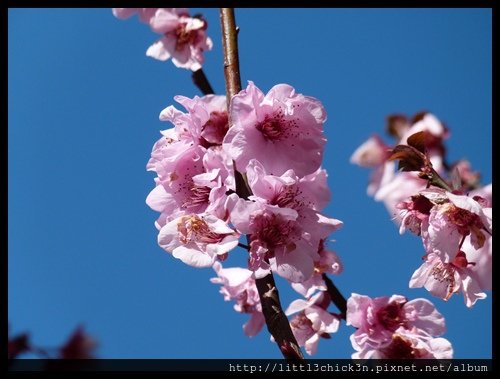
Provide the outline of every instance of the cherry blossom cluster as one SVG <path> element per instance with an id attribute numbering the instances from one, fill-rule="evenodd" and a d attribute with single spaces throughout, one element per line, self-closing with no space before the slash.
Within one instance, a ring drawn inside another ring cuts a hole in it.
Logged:
<path id="1" fill-rule="evenodd" d="M 444 141 L 449 135 L 447 128 L 431 113 L 418 114 L 411 122 L 402 116 L 390 116 L 388 131 L 398 139 L 395 147 L 387 146 L 378 135 L 372 137 L 358 148 L 351 157 L 351 162 L 374 169 L 367 192 L 384 203 L 399 225 L 401 234 L 407 230 L 421 237 L 425 251 L 422 266 L 413 273 L 410 282 L 410 288 L 424 287 L 434 295 L 447 301 L 454 293 L 463 293 L 466 305 L 471 308 L 477 300 L 486 298 L 484 291 L 491 290 L 492 252 L 492 185 L 480 186 L 478 173 L 472 171 L 468 162 L 463 160 L 450 165 L 446 162 Z M 400 160 L 397 172 L 395 160 Z"/>
<path id="2" fill-rule="evenodd" d="M 171 59 L 175 66 L 195 71 L 199 70 L 204 62 L 204 52 L 212 49 L 213 44 L 211 39 L 206 35 L 207 23 L 202 17 L 198 15 L 191 17 L 187 8 L 112 8 L 113 14 L 120 19 L 127 19 L 138 13 L 139 20 L 144 23 L 149 25 L 152 31 L 162 35 L 162 37 L 151 45 L 146 52 L 146 55 L 158 60 L 164 61 Z"/>
<path id="3" fill-rule="evenodd" d="M 453 354 L 452 346 L 448 340 L 438 337 L 444 334 L 446 330 L 444 318 L 435 308 L 431 302 L 422 298 L 409 301 L 403 296 L 397 295 L 373 298 L 353 293 L 347 302 L 347 314 L 346 321 L 347 325 L 351 325 L 357 329 L 350 337 L 352 345 L 356 352 L 351 357 L 355 359 L 451 359 Z"/>
<path id="4" fill-rule="evenodd" d="M 326 248 L 328 236 L 342 225 L 341 221 L 327 217 L 320 213 L 330 199 L 326 172 L 321 166 L 324 143 L 323 126 L 327 115 L 320 101 L 298 93 L 289 85 L 277 84 L 266 95 L 250 81 L 247 88 L 234 96 L 228 114 L 225 97 L 213 95 L 189 98 L 176 95 L 175 100 L 185 108 L 185 113 L 170 105 L 161 112 L 160 119 L 172 123 L 174 127 L 161 132 L 162 136 L 154 145 L 147 169 L 156 173 L 156 186 L 146 198 L 147 205 L 161 214 L 156 222 L 159 245 L 176 258 L 193 267 L 213 267 L 218 276 L 211 281 L 222 285 L 221 292 L 226 300 L 235 300 L 235 311 L 251 314 L 251 320 L 243 327 L 247 335 L 253 336 L 263 327 L 264 319 L 255 280 L 274 272 L 286 279 L 300 293 L 309 298 L 318 290 L 327 290 L 321 275 L 328 273 L 339 274 L 342 268 L 336 254 Z M 248 264 L 246 268 L 223 268 L 221 263 L 238 244 L 246 248 Z M 244 198 L 237 195 L 235 170 L 242 174 L 250 195 Z M 316 329 L 315 314 L 322 313 L 313 298 L 308 307 L 299 310 L 310 317 Z M 335 331 L 338 325 L 329 315 L 325 326 L 313 331 L 318 335 Z"/>

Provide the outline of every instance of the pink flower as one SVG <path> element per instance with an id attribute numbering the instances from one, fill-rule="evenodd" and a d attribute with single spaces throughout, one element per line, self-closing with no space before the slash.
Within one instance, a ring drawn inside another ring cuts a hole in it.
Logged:
<path id="1" fill-rule="evenodd" d="M 303 209 L 321 210 L 330 200 L 330 192 L 326 181 L 327 175 L 325 170 L 320 169 L 302 178 L 298 177 L 293 170 L 288 170 L 280 176 L 276 176 L 268 174 L 264 166 L 256 159 L 251 159 L 247 167 L 247 176 L 249 185 L 254 195 L 251 199 L 256 200 L 264 200 L 267 204 L 274 205 L 284 208 L 292 208 L 299 212 Z"/>
<path id="2" fill-rule="evenodd" d="M 156 187 L 149 195 L 146 201 L 151 208 L 162 213 L 157 222 L 157 227 L 161 228 L 165 223 L 182 214 L 210 212 L 220 218 L 226 218 L 226 212 L 224 205 L 227 190 L 234 190 L 234 181 L 232 161 L 223 151 L 220 145 L 224 134 L 227 129 L 227 113 L 225 109 L 225 98 L 221 96 L 209 96 L 189 98 L 177 96 L 176 100 L 186 107 L 189 113 L 184 113 L 171 106 L 164 109 L 160 115 L 160 120 L 169 121 L 174 125 L 173 129 L 162 131 L 163 136 L 154 146 L 146 169 L 157 172 Z"/>
<path id="3" fill-rule="evenodd" d="M 422 234 L 424 245 L 428 253 L 434 253 L 440 256 L 443 261 L 448 262 L 452 261 L 460 250 L 464 241 L 465 237 L 470 236 L 470 240 L 473 246 L 477 249 L 482 247 L 487 237 L 491 235 L 492 231 L 492 208 L 482 206 L 479 202 L 472 198 L 467 196 L 455 194 L 443 191 L 434 191 L 435 195 L 434 203 L 436 204 L 430 211 L 427 232 Z M 424 196 L 433 192 L 428 191 L 421 191 Z"/>
<path id="4" fill-rule="evenodd" d="M 180 212 L 201 213 L 207 208 L 211 188 L 204 186 L 199 186 L 194 183 L 193 177 L 204 172 L 202 157 L 204 152 L 200 147 L 189 147 L 180 154 L 173 155 L 176 159 L 172 161 L 169 157 L 158 160 L 153 169 L 158 173 L 157 185 L 147 197 L 146 202 L 152 209 L 165 214 L 175 216 Z M 177 145 L 185 146 L 182 142 Z"/>
<path id="5" fill-rule="evenodd" d="M 326 338 L 330 338 L 330 334 L 337 332 L 340 324 L 338 316 L 330 313 L 320 306 L 322 293 L 319 293 L 307 301 L 300 299 L 293 301 L 285 312 L 287 316 L 298 312 L 290 322 L 290 325 L 299 345 L 304 347 L 306 351 L 310 356 L 316 353 L 318 344 L 321 337 Z"/>
<path id="6" fill-rule="evenodd" d="M 233 300 L 237 301 L 233 308 L 238 312 L 250 314 L 251 318 L 243 327 L 245 334 L 252 337 L 259 333 L 265 323 L 259 296 L 252 273 L 252 271 L 238 267 L 230 268 L 223 268 L 219 262 L 215 262 L 213 268 L 219 277 L 210 279 L 212 283 L 218 284 L 222 284 L 220 291 L 226 301 Z"/>
<path id="7" fill-rule="evenodd" d="M 352 164 L 356 164 L 362 167 L 377 167 L 382 165 L 386 162 L 388 155 L 389 146 L 385 144 L 379 136 L 374 135 L 357 148 L 351 156 L 350 161 Z"/>
<path id="8" fill-rule="evenodd" d="M 416 299 L 409 302 L 405 297 L 398 295 L 394 295 L 390 297 L 379 297 L 372 299 L 369 297 L 353 293 L 347 302 L 347 308 L 346 323 L 355 327 L 357 331 L 351 335 L 351 341 L 356 350 L 360 351 L 366 344 L 375 347 L 382 346 L 391 339 L 395 331 L 400 327 L 408 329 L 415 327 L 435 336 L 442 335 L 445 331 L 445 322 L 443 316 L 437 311 L 432 303 L 425 299 Z"/>
<path id="9" fill-rule="evenodd" d="M 484 207 L 492 207 L 492 185 L 491 183 L 487 185 L 469 192 L 469 197 L 471 197 L 477 201 Z"/>
<path id="10" fill-rule="evenodd" d="M 424 224 L 424 229 L 427 228 L 430 212 L 434 205 L 429 199 L 422 195 L 418 194 L 419 195 L 412 196 L 407 200 L 396 205 L 396 208 L 401 209 L 400 214 L 401 221 L 400 234 L 403 234 L 407 228 L 413 233 L 420 236 L 422 232 L 422 224 Z"/>
<path id="11" fill-rule="evenodd" d="M 443 334 L 446 330 L 443 316 L 438 312 L 430 301 L 421 298 L 409 301 L 404 297 L 399 295 L 394 295 L 390 297 L 379 297 L 372 299 L 367 296 L 359 295 L 353 293 L 347 302 L 346 324 L 354 326 L 357 330 L 350 337 L 352 345 L 356 352 L 352 354 L 352 359 L 400 359 L 433 358 L 440 359 L 451 358 L 453 351 L 449 342 L 443 338 L 433 338 Z"/>
<path id="12" fill-rule="evenodd" d="M 158 237 L 158 242 L 161 247 L 168 252 L 185 263 L 194 267 L 211 267 L 217 259 L 224 259 L 228 252 L 238 245 L 239 234 L 232 229 L 223 221 L 210 214 L 200 215 L 192 214 L 179 217 L 171 221 L 161 228 Z"/>
<path id="13" fill-rule="evenodd" d="M 230 111 L 233 124 L 226 136 L 223 143 L 224 149 L 235 162 L 238 170 L 244 172 L 251 158 L 255 158 L 263 165 L 268 173 L 278 176 L 292 168 L 298 177 L 313 173 L 320 167 L 323 154 L 323 148 L 326 141 L 323 135 L 323 124 L 326 119 L 326 113 L 321 103 L 316 99 L 296 93 L 294 88 L 285 84 L 276 85 L 265 95 L 250 81 L 247 88 L 233 97 Z"/>
<path id="14" fill-rule="evenodd" d="M 387 181 L 387 178 L 374 194 L 375 200 L 383 202 L 389 214 L 394 217 L 395 223 L 400 223 L 400 213 L 397 205 L 403 201 L 416 194 L 421 190 L 425 189 L 427 184 L 426 180 L 419 178 L 415 172 L 398 172 L 394 174 Z M 391 164 L 395 162 L 387 162 Z"/>
<path id="15" fill-rule="evenodd" d="M 397 223 L 401 222 L 400 216 L 397 205 L 427 187 L 427 180 L 419 178 L 417 172 L 395 172 L 396 166 L 395 161 L 387 161 L 388 156 L 387 151 L 389 147 L 377 136 L 373 136 L 355 150 L 351 157 L 351 162 L 360 166 L 373 168 L 367 191 L 370 196 L 374 196 L 376 201 L 382 201 Z M 424 132 L 427 152 L 435 170 L 441 173 L 444 169 L 443 158 L 445 151 L 443 140 L 448 137 L 448 130 L 435 116 L 429 113 L 424 113 L 419 115 L 417 120 L 410 128 L 405 117 L 393 116 L 392 122 L 398 124 L 392 132 L 396 136 L 402 136 L 397 144 L 406 145 L 408 137 L 418 132 Z"/>
<path id="16" fill-rule="evenodd" d="M 297 177 L 293 170 L 288 170 L 281 176 L 268 175 L 264 167 L 259 161 L 251 159 L 247 167 L 247 176 L 250 189 L 255 194 L 248 199 L 278 207 L 294 209 L 297 213 L 297 223 L 303 226 L 303 236 L 312 246 L 316 246 L 331 233 L 341 227 L 343 223 L 339 220 L 326 217 L 316 212 L 327 204 L 330 197 L 330 193 L 326 183 L 326 171 L 319 169 L 315 172 L 302 178 Z"/>
<path id="17" fill-rule="evenodd" d="M 400 327 L 394 331 L 391 337 L 378 346 L 373 346 L 366 344 L 361 347 L 353 344 L 356 353 L 352 353 L 352 359 L 452 359 L 453 355 L 453 348 L 449 341 L 443 338 L 434 338 L 424 331 L 417 328 L 408 329 Z"/>
<path id="18" fill-rule="evenodd" d="M 189 69 L 193 71 L 199 70 L 204 61 L 203 51 L 211 50 L 213 44 L 210 38 L 206 35 L 207 23 L 201 16 L 193 17 L 189 17 L 185 8 L 159 8 L 151 19 L 150 24 L 153 31 L 165 35 L 148 48 L 146 55 L 159 60 L 165 61 L 171 58 L 173 63 L 178 67 Z"/>
<path id="19" fill-rule="evenodd" d="M 221 145 L 229 127 L 225 96 L 208 95 L 201 97 L 196 96 L 192 99 L 182 96 L 175 96 L 174 99 L 188 110 L 188 113 L 184 113 L 178 110 L 173 106 L 169 106 L 162 111 L 160 115 L 160 121 L 170 121 L 175 127 L 175 131 L 179 139 L 189 141 L 195 144 L 198 144 L 206 148 Z"/>
<path id="20" fill-rule="evenodd" d="M 323 233 L 327 235 L 338 226 L 336 220 L 328 219 L 318 214 L 315 218 L 311 217 L 298 221 L 299 212 L 290 208 L 283 208 L 256 201 L 247 201 L 239 198 L 235 193 L 228 197 L 226 206 L 230 213 L 230 221 L 240 233 L 249 235 L 250 243 L 249 269 L 256 272 L 257 277 L 266 276 L 270 269 L 292 282 L 302 282 L 310 278 L 314 270 L 314 261 L 320 259 L 318 252 L 319 236 Z"/>
<path id="21" fill-rule="evenodd" d="M 452 171 L 456 171 L 457 175 L 460 180 L 460 184 L 459 188 L 462 187 L 461 189 L 465 190 L 469 188 L 473 188 L 477 187 L 480 181 L 480 172 L 473 172 L 471 166 L 470 162 L 466 160 L 461 160 L 455 163 L 454 162 L 453 166 Z"/>
<path id="22" fill-rule="evenodd" d="M 324 240 L 320 240 L 318 250 L 319 260 L 314 260 L 314 271 L 312 276 L 304 282 L 298 283 L 291 283 L 292 288 L 303 296 L 307 298 L 311 297 L 316 291 L 326 291 L 327 288 L 322 276 L 324 273 L 328 273 L 338 275 L 344 270 L 340 259 L 335 252 L 327 250 L 324 245 Z"/>
<path id="23" fill-rule="evenodd" d="M 296 222 L 297 212 L 291 209 L 274 207 L 260 203 L 242 200 L 233 194 L 228 197 L 228 206 L 231 222 L 240 233 L 249 235 L 250 240 L 249 261 L 249 269 L 256 272 L 256 277 L 260 278 L 268 274 L 271 269 L 292 282 L 300 282 L 309 278 L 312 274 L 314 265 L 313 258 L 317 253 L 301 239 L 301 230 Z"/>
<path id="24" fill-rule="evenodd" d="M 475 304 L 477 300 L 486 298 L 486 294 L 482 290 L 477 272 L 472 269 L 474 262 L 470 262 L 464 252 L 460 251 L 452 261 L 448 263 L 442 261 L 438 255 L 432 253 L 425 256 L 423 265 L 413 273 L 409 283 L 410 288 L 417 288 L 424 287 L 432 294 L 447 301 L 453 294 L 462 292 L 467 307 L 471 307 Z"/>
<path id="25" fill-rule="evenodd" d="M 474 273 L 474 277 L 480 288 L 484 291 L 492 290 L 492 238 L 490 235 L 485 241 L 484 245 L 481 248 L 477 249 L 472 245 L 468 237 L 463 241 L 462 250 L 465 253 L 467 261 L 473 263 L 467 267 Z"/>

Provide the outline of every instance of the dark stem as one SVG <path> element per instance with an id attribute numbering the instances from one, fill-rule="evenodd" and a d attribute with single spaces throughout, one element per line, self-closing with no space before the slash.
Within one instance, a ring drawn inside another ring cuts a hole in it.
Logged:
<path id="1" fill-rule="evenodd" d="M 265 317 L 267 327 L 281 351 L 285 359 L 304 359 L 303 355 L 290 327 L 289 321 L 282 309 L 279 296 L 279 293 L 274 280 L 273 274 L 270 273 L 263 278 L 256 280 L 256 285 L 260 298 L 262 307 L 262 311 Z"/>
<path id="2" fill-rule="evenodd" d="M 286 359 L 303 359 L 303 355 L 290 327 L 288 319 L 284 313 L 280 302 L 278 290 L 276 286 L 272 272 L 262 278 L 255 280 L 268 330 L 272 336 Z M 230 8 L 221 8 L 220 12 L 224 58 L 224 72 L 226 87 L 226 92 L 228 111 L 229 114 L 231 98 L 241 90 L 241 82 L 240 78 L 237 39 L 238 32 L 236 26 L 234 13 L 234 9 Z M 236 184 L 236 193 L 242 198 L 247 198 L 252 194 L 246 183 L 244 175 L 235 170 Z M 247 236 L 248 246 L 250 245 L 249 236 Z M 233 125 L 229 117 L 229 126 Z"/>
<path id="3" fill-rule="evenodd" d="M 204 95 L 214 94 L 214 91 L 211 86 L 202 68 L 198 70 L 193 72 L 192 74 L 192 78 L 193 82 L 199 89 Z"/>
<path id="4" fill-rule="evenodd" d="M 322 277 L 327 287 L 327 291 L 330 296 L 331 300 L 340 311 L 341 312 L 341 316 L 344 320 L 346 318 L 347 306 L 347 302 L 344 296 L 342 295 L 333 282 L 326 274 L 323 274 Z"/>
<path id="5" fill-rule="evenodd" d="M 443 189 L 449 192 L 450 192 L 454 191 L 449 186 L 444 179 L 442 179 L 440 175 L 432 168 L 432 174 L 430 179 L 429 180 L 430 184 Z"/>

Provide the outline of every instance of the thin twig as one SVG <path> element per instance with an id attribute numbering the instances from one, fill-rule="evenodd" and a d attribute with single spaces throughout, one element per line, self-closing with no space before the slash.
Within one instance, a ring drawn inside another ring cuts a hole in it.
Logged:
<path id="1" fill-rule="evenodd" d="M 347 302 L 345 298 L 337 288 L 331 279 L 325 274 L 323 274 L 322 277 L 327 287 L 327 291 L 330 296 L 331 300 L 340 311 L 341 313 L 341 318 L 345 319 L 347 310 Z"/>
<path id="2" fill-rule="evenodd" d="M 198 70 L 193 72 L 192 74 L 192 78 L 193 82 L 200 90 L 204 95 L 214 94 L 214 91 L 209 82 L 202 68 Z"/>
<path id="3" fill-rule="evenodd" d="M 273 275 L 271 272 L 263 278 L 256 279 L 256 286 L 258 290 L 263 312 L 268 329 L 286 359 L 303 359 L 303 356 L 291 329 L 288 319 L 284 313 L 280 302 L 278 290 L 275 284 Z M 231 99 L 241 90 L 241 84 L 239 68 L 237 37 L 238 32 L 235 23 L 234 9 L 230 8 L 221 8 L 220 12 L 224 57 L 224 72 L 226 87 L 227 106 L 229 111 Z M 236 193 L 242 198 L 246 198 L 251 194 L 251 190 L 247 186 L 243 175 L 235 170 L 236 182 Z M 232 125 L 231 118 L 228 125 Z M 246 240 L 250 240 L 249 235 Z"/>

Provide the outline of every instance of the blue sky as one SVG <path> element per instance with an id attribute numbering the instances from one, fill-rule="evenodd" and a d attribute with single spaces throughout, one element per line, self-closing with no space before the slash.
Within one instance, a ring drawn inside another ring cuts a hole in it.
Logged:
<path id="1" fill-rule="evenodd" d="M 158 37 L 136 19 L 120 21 L 107 9 L 10 9 L 8 21 L 8 109 L 9 283 L 8 316 L 12 333 L 29 330 L 36 344 L 57 347 L 79 323 L 99 341 L 98 356 L 102 358 L 280 358 L 279 352 L 266 331 L 249 340 L 241 330 L 247 316 L 236 313 L 209 281 L 214 271 L 190 268 L 157 247 L 154 221 L 158 215 L 147 207 L 144 200 L 154 185 L 153 174 L 144 170 L 153 144 L 170 124 L 159 122 L 158 115 L 179 94 L 191 97 L 200 94 L 191 82 L 190 72 L 145 56 L 145 50 Z M 453 343 L 456 358 L 491 358 L 491 295 L 468 310 L 460 294 L 447 302 L 432 297 L 423 289 L 408 289 L 408 281 L 424 253 L 419 237 L 400 234 L 382 205 L 365 195 L 369 171 L 351 165 L 348 159 L 357 146 L 373 133 L 383 133 L 385 116 L 394 112 L 410 114 L 428 109 L 449 126 L 452 135 L 447 144 L 451 161 L 466 157 L 481 174 L 483 184 L 491 183 L 492 82 L 491 9 L 237 9 L 242 81 L 251 80 L 265 92 L 277 83 L 289 83 L 299 92 L 321 99 L 329 115 L 325 127 L 327 141 L 324 164 L 333 196 L 325 214 L 345 221 L 343 229 L 333 235 L 334 248 L 343 260 L 345 272 L 333 280 L 347 297 L 352 291 L 374 297 L 394 294 L 431 299 L 447 319 L 447 338 Z M 205 15 L 215 47 L 207 54 L 204 68 L 217 94 L 224 91 L 220 29 L 217 9 L 191 9 Z M 348 337 L 354 330 L 343 323 L 338 333 L 320 343 L 316 358 L 347 358 L 353 352 Z M 298 297 L 281 280 L 277 281 L 285 304 Z"/>

